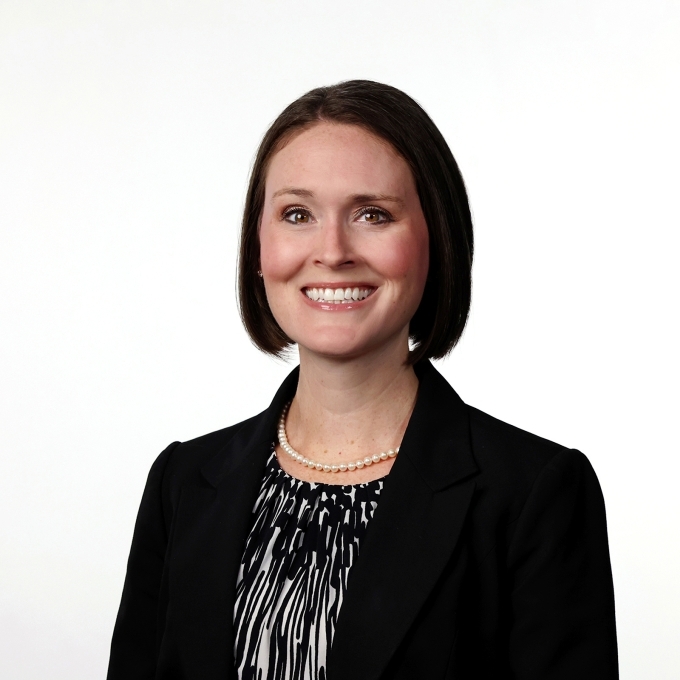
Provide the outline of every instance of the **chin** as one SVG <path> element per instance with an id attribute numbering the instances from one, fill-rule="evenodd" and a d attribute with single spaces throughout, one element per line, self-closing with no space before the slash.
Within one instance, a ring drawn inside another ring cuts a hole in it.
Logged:
<path id="1" fill-rule="evenodd" d="M 368 350 L 362 344 L 352 343 L 346 343 L 334 341 L 322 342 L 318 342 L 303 343 L 298 345 L 309 353 L 330 358 L 340 359 L 345 358 L 350 359 L 359 356 Z"/>
<path id="2" fill-rule="evenodd" d="M 298 346 L 305 351 L 316 355 L 334 359 L 355 359 L 379 350 L 383 346 L 389 344 L 389 338 L 379 337 L 370 338 L 353 336 L 343 338 L 336 332 L 325 337 L 317 335 L 313 339 L 301 338 L 298 342 Z"/>

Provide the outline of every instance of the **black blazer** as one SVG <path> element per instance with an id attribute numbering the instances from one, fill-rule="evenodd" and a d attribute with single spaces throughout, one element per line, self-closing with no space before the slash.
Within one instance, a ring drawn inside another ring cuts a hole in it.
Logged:
<path id="1" fill-rule="evenodd" d="M 518 429 L 467 406 L 428 361 L 415 367 L 420 383 L 416 406 L 350 577 L 327 664 L 328 680 L 426 679 L 609 680 L 618 677 L 613 593 L 603 500 L 596 475 L 584 455 Z M 238 568 L 255 501 L 281 409 L 296 391 L 298 369 L 290 373 L 267 410 L 245 422 L 188 442 L 171 444 L 157 459 L 150 472 L 137 519 L 120 609 L 114 630 L 108 680 L 163 679 L 220 680 L 235 679 L 233 609 Z"/>

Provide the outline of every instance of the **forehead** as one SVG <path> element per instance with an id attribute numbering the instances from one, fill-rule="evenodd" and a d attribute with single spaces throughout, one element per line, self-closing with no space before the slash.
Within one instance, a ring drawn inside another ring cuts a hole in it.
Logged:
<path id="1" fill-rule="evenodd" d="M 411 171 L 407 163 L 389 142 L 359 126 L 353 125 L 321 122 L 298 133 L 273 155 L 266 175 L 266 193 L 270 194 L 285 186 L 296 186 L 303 184 L 312 190 L 328 187 L 382 191 L 386 189 L 408 191 L 415 188 Z"/>

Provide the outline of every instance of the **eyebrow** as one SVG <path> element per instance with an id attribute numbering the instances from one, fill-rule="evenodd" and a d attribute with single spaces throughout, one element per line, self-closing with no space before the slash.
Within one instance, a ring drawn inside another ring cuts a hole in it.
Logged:
<path id="1" fill-rule="evenodd" d="M 404 201 L 400 197 L 383 194 L 356 194 L 350 197 L 353 203 L 367 203 L 380 201 L 391 202 L 403 205 Z M 272 199 L 276 198 L 282 195 L 293 195 L 305 198 L 313 198 L 314 192 L 303 188 L 285 187 L 273 193 Z"/>
<path id="2" fill-rule="evenodd" d="M 302 197 L 310 198 L 314 195 L 312 191 L 300 188 L 290 187 L 285 187 L 275 192 L 272 196 L 272 199 L 282 195 L 289 194 Z"/>
<path id="3" fill-rule="evenodd" d="M 391 202 L 403 205 L 404 201 L 400 197 L 383 194 L 357 194 L 352 196 L 352 198 L 355 203 L 367 203 L 380 201 Z"/>

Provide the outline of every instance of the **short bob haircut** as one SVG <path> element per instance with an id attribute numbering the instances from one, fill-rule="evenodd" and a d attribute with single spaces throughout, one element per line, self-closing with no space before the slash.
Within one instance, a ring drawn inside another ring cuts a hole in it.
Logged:
<path id="1" fill-rule="evenodd" d="M 247 191 L 242 224 L 238 279 L 240 311 L 245 328 L 256 346 L 266 353 L 282 356 L 293 341 L 282 330 L 270 310 L 263 281 L 258 274 L 260 255 L 259 229 L 264 200 L 267 169 L 272 157 L 298 133 L 320 122 L 326 122 L 359 126 L 388 142 L 408 163 L 412 172 L 429 232 L 430 255 L 428 276 L 423 297 L 409 327 L 411 347 L 407 363 L 413 364 L 425 359 L 444 357 L 452 350 L 462 334 L 468 317 L 471 297 L 471 271 L 473 255 L 473 234 L 470 208 L 463 180 L 453 155 L 439 130 L 420 105 L 403 92 L 391 86 L 367 80 L 351 80 L 327 87 L 315 88 L 292 103 L 278 116 L 264 136 L 256 155 Z"/>

